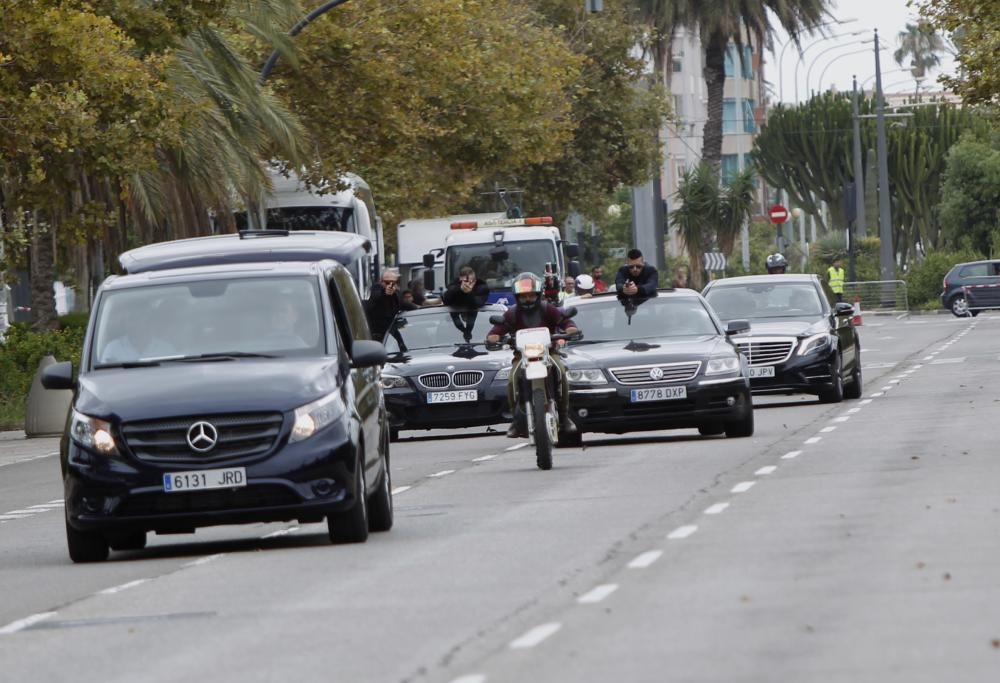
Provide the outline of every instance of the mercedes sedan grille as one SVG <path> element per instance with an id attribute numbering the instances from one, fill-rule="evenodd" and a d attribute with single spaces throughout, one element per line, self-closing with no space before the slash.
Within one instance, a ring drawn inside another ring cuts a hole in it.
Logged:
<path id="1" fill-rule="evenodd" d="M 779 364 L 788 360 L 794 348 L 796 340 L 787 338 L 752 338 L 748 339 L 738 339 L 734 340 L 739 350 L 747 359 L 751 366 L 766 366 Z"/>

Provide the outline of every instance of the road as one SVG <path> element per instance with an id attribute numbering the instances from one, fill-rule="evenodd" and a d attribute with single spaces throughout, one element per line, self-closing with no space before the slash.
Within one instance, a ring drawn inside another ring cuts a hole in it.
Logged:
<path id="1" fill-rule="evenodd" d="M 525 443 L 482 431 L 405 433 L 392 449 L 396 528 L 357 546 L 331 546 L 324 525 L 277 524 L 203 529 L 193 536 L 152 536 L 145 551 L 118 553 L 99 565 L 71 565 L 65 551 L 55 439 L 0 442 L 0 681 L 308 680 L 471 683 L 527 681 L 761 681 L 996 681 L 1000 670 L 1000 493 L 1000 463 L 991 428 L 1000 417 L 1000 313 L 970 319 L 926 315 L 907 319 L 867 316 L 861 331 L 865 385 L 863 399 L 823 406 L 810 397 L 756 398 L 756 434 L 749 439 L 705 438 L 690 430 L 620 436 L 586 435 L 584 448 L 557 451 L 554 470 L 539 472 Z"/>

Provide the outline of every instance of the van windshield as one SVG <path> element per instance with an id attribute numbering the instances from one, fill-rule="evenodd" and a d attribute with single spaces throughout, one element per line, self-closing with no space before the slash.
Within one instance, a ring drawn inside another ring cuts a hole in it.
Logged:
<path id="1" fill-rule="evenodd" d="M 541 277 L 544 273 L 546 264 L 558 264 L 554 241 L 548 240 L 508 241 L 499 248 L 492 243 L 458 244 L 448 246 L 447 261 L 446 284 L 457 280 L 459 270 L 465 266 L 471 266 L 476 272 L 477 278 L 486 282 L 490 289 L 495 291 L 509 289 L 515 276 L 523 272 L 531 272 Z"/>
<path id="2" fill-rule="evenodd" d="M 90 367 L 95 368 L 164 359 L 185 359 L 216 355 L 315 356 L 325 354 L 326 343 L 319 292 L 314 279 L 305 277 L 240 278 L 151 285 L 105 292 L 99 302 L 90 355 Z"/>

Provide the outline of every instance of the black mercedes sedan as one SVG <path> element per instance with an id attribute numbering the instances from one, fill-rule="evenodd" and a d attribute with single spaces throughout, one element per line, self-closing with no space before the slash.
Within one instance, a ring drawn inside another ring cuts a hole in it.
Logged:
<path id="1" fill-rule="evenodd" d="M 749 362 L 752 391 L 761 394 L 786 394 L 803 393 L 817 395 L 822 403 L 835 403 L 847 398 L 861 398 L 862 392 L 861 346 L 857 331 L 852 323 L 853 307 L 847 303 L 838 303 L 831 307 L 824 294 L 819 278 L 813 274 L 773 274 L 727 278 L 710 282 L 702 292 L 721 320 L 748 319 L 753 329 L 733 340 Z"/>
<path id="2" fill-rule="evenodd" d="M 702 435 L 725 434 L 730 437 L 748 437 L 755 432 L 747 362 L 728 337 L 749 327 L 745 321 L 733 321 L 725 329 L 700 295 L 691 289 L 660 291 L 656 297 L 624 302 L 611 293 L 572 300 L 577 309 L 574 319 L 584 338 L 567 346 L 566 362 L 570 391 L 570 411 L 580 432 L 618 433 L 696 427 Z"/>
<path id="3" fill-rule="evenodd" d="M 506 387 L 512 356 L 509 350 L 489 351 L 483 346 L 490 327 L 489 316 L 500 314 L 506 309 L 501 305 L 488 305 L 478 310 L 455 309 L 439 306 L 427 307 L 401 313 L 390 328 L 384 340 L 389 360 L 382 373 L 382 384 L 389 416 L 391 437 L 396 440 L 400 430 L 473 427 L 508 422 L 511 418 L 506 399 Z"/>

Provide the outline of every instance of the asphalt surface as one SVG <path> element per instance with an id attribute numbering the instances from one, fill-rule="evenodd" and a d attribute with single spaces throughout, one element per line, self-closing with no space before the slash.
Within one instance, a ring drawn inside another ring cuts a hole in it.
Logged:
<path id="1" fill-rule="evenodd" d="M 526 443 L 481 430 L 406 433 L 392 448 L 397 526 L 359 546 L 331 546 L 324 525 L 277 524 L 210 528 L 191 536 L 153 536 L 145 551 L 114 553 L 106 564 L 72 565 L 65 550 L 56 440 L 0 436 L 0 681 L 292 680 L 493 682 L 524 681 L 996 681 L 1000 676 L 1000 547 L 1000 468 L 993 436 L 1000 412 L 1000 314 L 983 314 L 973 320 L 931 315 L 908 319 L 866 316 L 861 332 L 865 387 L 863 399 L 826 406 L 807 396 L 756 398 L 756 434 L 751 438 L 700 437 L 693 429 L 619 436 L 586 435 L 584 448 L 556 451 L 554 470 L 540 472 Z"/>

